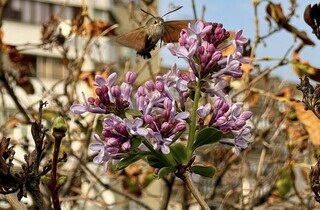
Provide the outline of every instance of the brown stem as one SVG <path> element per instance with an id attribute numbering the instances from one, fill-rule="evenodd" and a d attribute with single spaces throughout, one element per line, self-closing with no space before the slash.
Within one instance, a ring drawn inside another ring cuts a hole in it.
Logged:
<path id="1" fill-rule="evenodd" d="M 40 189 L 40 180 L 39 169 L 43 150 L 42 146 L 46 131 L 43 128 L 41 122 L 42 124 L 42 112 L 43 108 L 48 103 L 40 101 L 39 110 L 39 117 L 38 122 L 36 122 L 32 123 L 31 128 L 31 132 L 34 140 L 35 146 L 36 147 L 34 151 L 35 151 L 36 157 L 33 163 L 33 165 L 32 170 L 30 174 L 27 174 L 27 178 L 26 187 L 28 192 L 30 192 L 33 197 L 35 202 L 35 206 L 39 209 L 47 209 L 42 195 Z"/>
<path id="2" fill-rule="evenodd" d="M 205 201 L 203 197 L 200 193 L 196 188 L 192 180 L 191 181 L 190 173 L 186 172 L 187 173 L 181 174 L 180 173 L 179 178 L 183 180 L 183 181 L 187 186 L 192 194 L 199 204 L 203 210 L 210 210 L 209 206 L 208 205 Z"/>
<path id="3" fill-rule="evenodd" d="M 32 196 L 35 202 L 35 205 L 37 209 L 41 209 L 46 210 L 47 208 L 44 201 L 43 196 L 41 192 L 39 187 L 40 183 L 40 178 L 35 176 L 33 179 L 30 179 L 30 183 L 27 186 L 27 190 L 29 191 Z M 29 177 L 31 178 L 33 177 Z"/>
<path id="4" fill-rule="evenodd" d="M 260 35 L 259 24 L 258 11 L 258 7 L 259 3 L 257 1 L 253 1 L 254 13 L 254 18 L 255 34 L 254 39 L 252 47 L 250 57 L 251 62 L 255 56 L 256 50 L 257 47 L 260 41 Z"/>
<path id="5" fill-rule="evenodd" d="M 182 188 L 183 188 L 182 203 L 182 210 L 189 210 L 190 204 L 190 202 L 188 202 L 189 195 L 188 188 L 186 185 L 183 185 Z"/>
<path id="6" fill-rule="evenodd" d="M 255 78 L 243 88 L 237 91 L 233 94 L 232 93 L 231 98 L 233 98 L 240 94 L 241 93 L 249 89 L 259 82 L 260 80 L 270 74 L 271 72 L 279 67 L 284 65 L 287 64 L 287 60 L 286 58 L 291 50 L 293 46 L 291 46 L 286 52 L 283 57 L 275 66 L 268 68 L 265 70 Z"/>
<path id="7" fill-rule="evenodd" d="M 8 80 L 7 80 L 3 71 L 2 69 L 0 73 L 0 80 L 5 88 L 7 92 L 10 96 L 14 102 L 16 106 L 21 113 L 24 117 L 26 120 L 30 122 L 31 120 L 29 116 L 19 101 L 18 98 L 13 90 L 13 88 L 9 85 Z M 0 67 L 1 69 L 3 68 L 1 64 L 0 63 L 1 67 Z M 1 53 L 0 53 L 1 56 L 3 54 Z"/>
<path id="8" fill-rule="evenodd" d="M 65 135 L 65 133 L 63 132 L 55 131 L 54 129 L 53 135 L 55 138 L 53 155 L 52 160 L 51 180 L 49 187 L 50 188 L 53 205 L 55 210 L 61 210 L 61 208 L 59 198 L 59 194 L 58 194 L 60 187 L 60 185 L 57 185 L 57 167 L 59 154 L 60 146 L 62 139 Z"/>
<path id="9" fill-rule="evenodd" d="M 239 160 L 239 157 L 236 155 L 232 153 L 228 153 L 226 157 L 227 157 L 225 161 L 222 164 L 221 162 L 222 167 L 219 169 L 215 175 L 215 182 L 214 182 L 212 191 L 205 197 L 208 199 L 212 200 L 215 198 L 217 189 L 220 184 L 222 179 L 226 173 L 234 163 L 237 160 Z"/>
<path id="10" fill-rule="evenodd" d="M 195 20 L 198 20 L 197 15 L 196 9 L 195 0 L 192 0 L 192 7 L 194 15 Z"/>
<path id="11" fill-rule="evenodd" d="M 309 210 L 310 208 L 304 201 L 304 199 L 299 192 L 297 188 L 296 183 L 297 182 L 295 174 L 293 165 L 295 161 L 293 158 L 293 150 L 289 145 L 288 148 L 288 152 L 289 150 L 288 157 L 289 161 L 288 166 L 289 164 L 290 174 L 291 176 L 293 189 L 301 204 L 303 206 L 307 209 Z"/>

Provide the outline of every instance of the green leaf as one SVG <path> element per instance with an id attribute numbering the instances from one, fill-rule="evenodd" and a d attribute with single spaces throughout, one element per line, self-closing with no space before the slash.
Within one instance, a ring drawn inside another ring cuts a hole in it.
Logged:
<path id="1" fill-rule="evenodd" d="M 232 139 L 235 138 L 234 134 L 232 133 L 228 133 L 230 134 L 223 134 L 223 138 L 228 138 Z"/>
<path id="2" fill-rule="evenodd" d="M 125 112 L 130 115 L 134 117 L 141 117 L 142 115 L 143 114 L 139 111 L 135 109 L 126 109 Z"/>
<path id="3" fill-rule="evenodd" d="M 147 155 L 147 160 L 150 166 L 154 167 L 155 168 L 160 168 L 167 167 L 167 165 L 164 161 L 153 155 L 149 155 L 148 157 Z"/>
<path id="4" fill-rule="evenodd" d="M 216 142 L 220 140 L 221 139 L 223 134 L 221 131 L 211 127 L 206 127 L 208 128 L 204 128 L 197 133 L 195 139 L 195 141 L 192 147 L 193 151 L 194 150 L 199 147 L 207 144 L 211 144 Z"/>
<path id="5" fill-rule="evenodd" d="M 279 176 L 275 184 L 275 192 L 276 194 L 282 196 L 280 197 L 284 197 L 291 191 L 293 184 L 293 182 L 291 174 L 291 170 L 286 168 L 281 171 Z"/>
<path id="6" fill-rule="evenodd" d="M 95 130 L 96 128 L 96 133 L 102 133 L 103 129 L 103 121 L 102 120 L 98 120 L 96 126 Z"/>
<path id="7" fill-rule="evenodd" d="M 183 131 L 178 131 L 180 132 L 176 133 L 172 140 L 170 144 L 171 144 L 171 145 L 179 139 L 184 132 L 186 130 L 181 130 Z"/>
<path id="8" fill-rule="evenodd" d="M 186 146 L 181 143 L 178 143 L 173 145 L 170 148 L 170 150 L 174 158 L 177 163 L 187 164 L 189 162 L 187 152 L 188 154 Z"/>
<path id="9" fill-rule="evenodd" d="M 131 149 L 137 149 L 140 145 L 142 141 L 141 138 L 133 138 L 131 142 Z"/>
<path id="10" fill-rule="evenodd" d="M 214 175 L 216 171 L 216 169 L 214 167 L 210 166 L 205 166 L 195 165 L 191 167 L 191 171 L 202 176 L 212 178 Z"/>
<path id="11" fill-rule="evenodd" d="M 137 153 L 132 153 L 130 154 L 129 152 L 129 156 L 120 160 L 116 167 L 116 170 L 121 170 L 125 168 L 129 165 L 141 159 L 150 153 L 148 152 L 139 152 Z"/>
<path id="12" fill-rule="evenodd" d="M 158 174 L 157 176 L 159 179 L 164 177 L 171 173 L 172 173 L 176 171 L 176 167 L 174 166 L 170 166 L 168 167 L 164 167 L 160 169 Z"/>

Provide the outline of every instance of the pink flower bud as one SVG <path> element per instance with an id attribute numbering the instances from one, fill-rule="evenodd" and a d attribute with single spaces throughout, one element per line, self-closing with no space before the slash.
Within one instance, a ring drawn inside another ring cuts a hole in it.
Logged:
<path id="1" fill-rule="evenodd" d="M 144 116 L 144 121 L 149 124 L 154 121 L 153 117 L 149 115 L 145 115 L 147 116 Z"/>
<path id="2" fill-rule="evenodd" d="M 150 81 L 147 81 L 145 84 L 145 86 L 148 90 L 153 91 L 154 91 L 156 87 L 155 86 L 154 82 Z"/>
<path id="3" fill-rule="evenodd" d="M 107 145 L 111 147 L 115 147 L 119 146 L 119 140 L 116 138 L 115 138 L 111 137 L 113 138 L 108 138 L 107 141 Z"/>
<path id="4" fill-rule="evenodd" d="M 129 84 L 133 84 L 135 82 L 136 78 L 136 73 L 134 72 L 129 71 L 128 73 L 127 71 L 126 78 L 126 82 Z"/>
<path id="5" fill-rule="evenodd" d="M 162 92 L 164 89 L 164 85 L 162 81 L 156 81 L 156 89 L 160 92 Z"/>
<path id="6" fill-rule="evenodd" d="M 119 86 L 113 86 L 111 89 L 111 93 L 113 97 L 118 98 L 116 97 L 120 97 L 121 93 L 121 90 Z"/>
<path id="7" fill-rule="evenodd" d="M 121 145 L 121 149 L 124 151 L 126 151 L 130 150 L 131 146 L 131 144 L 129 140 L 125 142 Z"/>
<path id="8" fill-rule="evenodd" d="M 164 122 L 161 126 L 161 132 L 165 133 L 169 131 L 171 128 L 170 124 L 168 122 Z"/>

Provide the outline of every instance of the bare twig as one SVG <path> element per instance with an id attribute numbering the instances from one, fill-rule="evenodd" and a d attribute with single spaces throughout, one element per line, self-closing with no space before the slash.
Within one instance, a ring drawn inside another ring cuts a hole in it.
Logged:
<path id="1" fill-rule="evenodd" d="M 196 8 L 195 1 L 196 0 L 192 0 L 192 7 L 195 20 L 198 20 Z"/>
<path id="2" fill-rule="evenodd" d="M 198 203 L 201 207 L 204 210 L 210 210 L 209 206 L 208 205 L 205 201 L 204 198 L 196 188 L 192 180 L 191 179 L 190 173 L 186 172 L 187 173 L 181 174 L 180 173 L 179 178 L 181 178 L 187 186 L 194 197 L 198 202 Z"/>
<path id="3" fill-rule="evenodd" d="M 72 155 L 76 158 L 77 158 L 80 163 L 82 168 L 88 173 L 100 184 L 106 189 L 110 190 L 115 193 L 122 196 L 135 202 L 142 207 L 148 210 L 149 210 L 153 209 L 144 203 L 139 199 L 127 193 L 120 191 L 112 186 L 103 182 L 98 178 L 96 174 L 89 169 L 78 156 L 74 155 Z"/>
<path id="4" fill-rule="evenodd" d="M 172 192 L 172 188 L 175 180 L 175 176 L 172 175 L 174 174 L 170 174 L 168 177 L 164 178 L 163 179 L 166 185 L 166 192 L 165 190 L 164 195 L 161 203 L 161 207 L 158 209 L 162 210 L 166 210 L 168 207 L 168 206 Z"/>
<path id="5" fill-rule="evenodd" d="M 47 105 L 47 102 L 42 102 L 41 100 L 39 107 L 39 117 L 38 122 L 35 122 L 32 124 L 31 131 L 35 144 L 35 156 L 32 169 L 32 173 L 29 176 L 27 184 L 27 189 L 33 196 L 35 200 L 36 204 L 36 206 L 40 209 L 47 209 L 47 208 L 44 201 L 43 196 L 40 191 L 40 181 L 39 170 L 43 149 L 43 141 L 45 137 L 46 130 L 43 129 L 42 124 L 42 115 L 43 107 Z M 29 164 L 28 162 L 27 160 L 27 164 Z"/>
<path id="6" fill-rule="evenodd" d="M 247 90 L 253 86 L 257 83 L 263 78 L 270 74 L 273 71 L 283 65 L 287 64 L 286 62 L 286 58 L 290 52 L 293 47 L 292 45 L 286 52 L 283 57 L 275 66 L 268 68 L 265 70 L 255 78 L 248 84 L 243 88 L 237 91 L 231 95 L 231 98 L 233 98 L 235 97 L 241 93 Z"/>

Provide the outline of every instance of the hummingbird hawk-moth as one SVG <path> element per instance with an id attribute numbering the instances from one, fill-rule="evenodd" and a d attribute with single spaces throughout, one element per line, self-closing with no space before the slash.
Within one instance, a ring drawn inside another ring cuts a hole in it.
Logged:
<path id="1" fill-rule="evenodd" d="M 180 31 L 188 26 L 189 20 L 164 21 L 163 17 L 182 8 L 181 6 L 165 14 L 161 17 L 156 17 L 150 13 L 147 12 L 141 9 L 144 12 L 152 16 L 146 23 L 145 26 L 140 27 L 132 31 L 117 37 L 116 41 L 122 45 L 136 50 L 138 55 L 140 55 L 144 58 L 151 58 L 150 52 L 155 49 L 157 43 L 160 39 L 166 43 L 173 42 L 177 42 L 179 38 Z"/>

